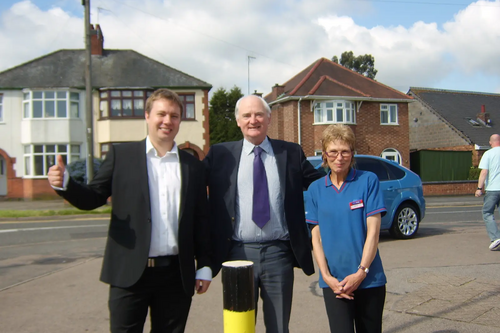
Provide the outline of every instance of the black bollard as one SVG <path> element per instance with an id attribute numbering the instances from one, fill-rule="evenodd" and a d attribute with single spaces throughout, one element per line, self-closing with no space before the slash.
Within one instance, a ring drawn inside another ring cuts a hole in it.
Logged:
<path id="1" fill-rule="evenodd" d="M 224 333 L 255 333 L 255 310 L 254 289 L 253 266 L 253 262 L 249 261 L 229 261 L 223 263 L 222 268 L 224 328 Z"/>

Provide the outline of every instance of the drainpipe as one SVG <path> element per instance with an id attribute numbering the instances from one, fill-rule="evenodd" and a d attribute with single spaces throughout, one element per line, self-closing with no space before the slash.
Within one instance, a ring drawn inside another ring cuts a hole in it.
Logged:
<path id="1" fill-rule="evenodd" d="M 298 144 L 301 145 L 301 101 L 303 97 L 301 97 L 298 102 L 298 115 L 297 113 L 298 121 Z"/>

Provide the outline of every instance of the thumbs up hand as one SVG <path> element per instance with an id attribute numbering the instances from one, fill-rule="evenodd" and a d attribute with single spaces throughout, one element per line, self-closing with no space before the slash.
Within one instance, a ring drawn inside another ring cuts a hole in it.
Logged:
<path id="1" fill-rule="evenodd" d="M 57 187 L 62 188 L 64 179 L 65 165 L 63 159 L 61 155 L 57 155 L 56 158 L 56 164 L 49 168 L 48 177 L 49 184 L 54 187 Z"/>

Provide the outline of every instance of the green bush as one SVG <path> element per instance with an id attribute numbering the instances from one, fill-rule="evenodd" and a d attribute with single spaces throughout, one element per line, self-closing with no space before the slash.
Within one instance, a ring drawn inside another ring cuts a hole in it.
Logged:
<path id="1" fill-rule="evenodd" d="M 469 170 L 469 175 L 468 180 L 478 180 L 480 175 L 481 169 L 480 169 L 476 167 L 471 167 Z"/>
<path id="2" fill-rule="evenodd" d="M 78 160 L 73 162 L 68 165 L 67 168 L 70 175 L 75 181 L 82 184 L 86 184 L 87 182 L 86 171 L 86 159 L 80 159 Z M 94 175 L 97 173 L 102 163 L 102 160 L 98 158 L 94 158 L 93 161 L 94 166 L 93 167 L 93 171 Z"/>

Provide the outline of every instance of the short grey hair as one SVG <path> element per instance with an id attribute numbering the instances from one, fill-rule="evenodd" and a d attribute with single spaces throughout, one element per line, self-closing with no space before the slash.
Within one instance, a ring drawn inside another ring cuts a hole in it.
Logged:
<path id="1" fill-rule="evenodd" d="M 271 110 L 267 102 L 261 97 L 257 95 L 249 95 L 241 97 L 236 103 L 235 108 L 235 119 L 238 119 L 239 107 L 241 101 L 245 98 L 250 96 L 254 96 L 258 98 L 261 101 L 266 112 L 268 117 L 272 116 L 271 115 Z"/>

